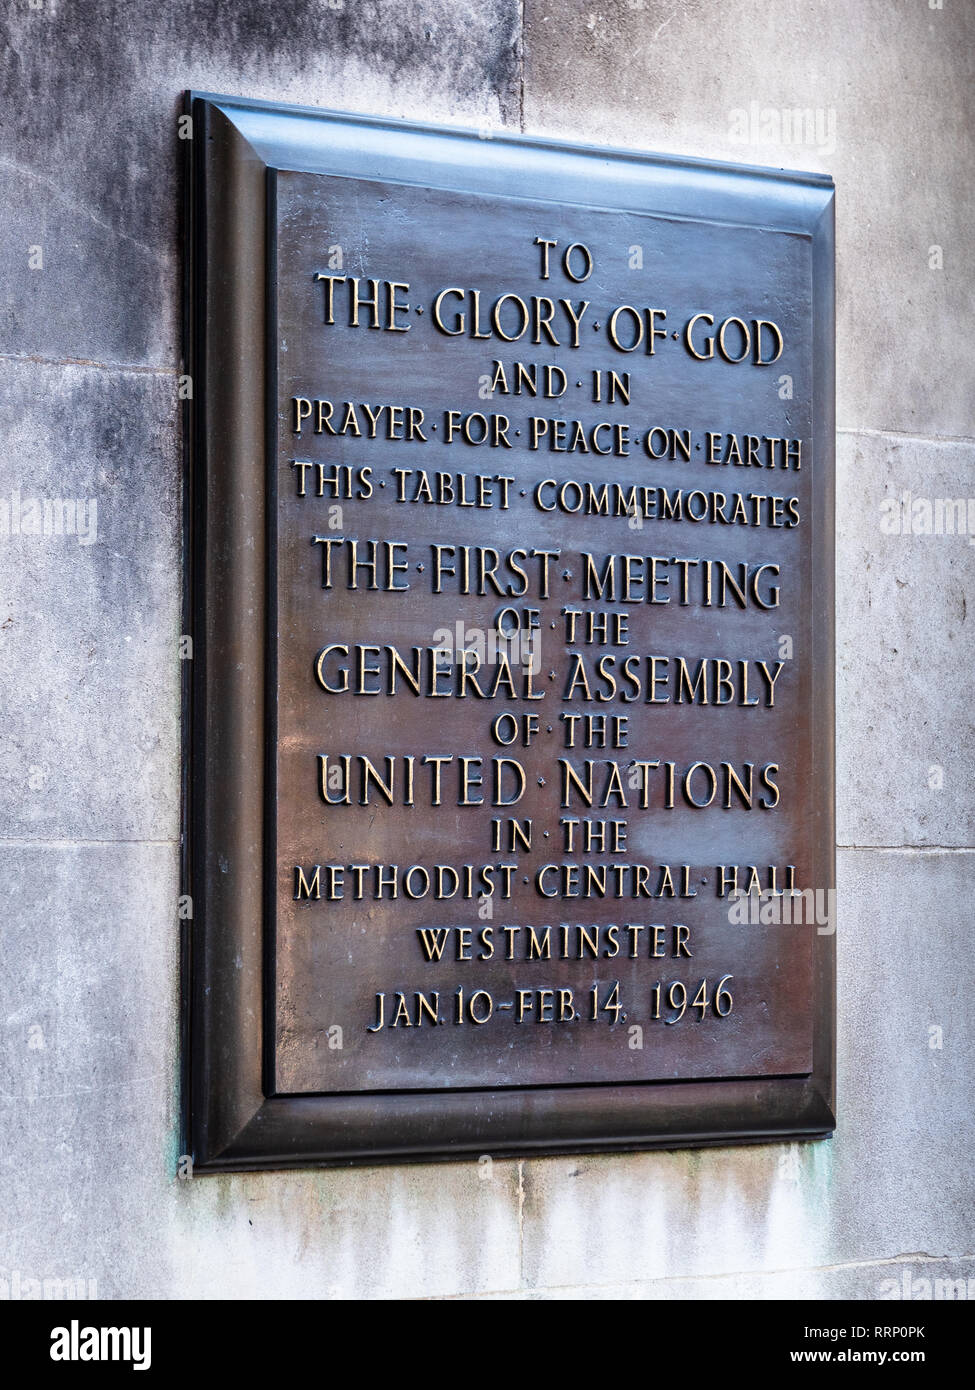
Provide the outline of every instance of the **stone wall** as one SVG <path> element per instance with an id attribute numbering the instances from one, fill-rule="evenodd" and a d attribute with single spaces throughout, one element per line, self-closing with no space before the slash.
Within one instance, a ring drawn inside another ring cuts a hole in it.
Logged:
<path id="1" fill-rule="evenodd" d="M 975 11 L 965 0 L 776 0 L 599 0 L 280 0 L 7 0 L 2 29 L 0 420 L 0 500 L 74 500 L 80 535 L 0 534 L 0 652 L 3 660 L 0 1035 L 0 1297 L 13 1281 L 78 1278 L 100 1296 L 877 1296 L 912 1279 L 975 1278 L 971 1080 L 973 758 L 967 606 L 975 557 L 969 537 L 884 531 L 883 498 L 975 498 L 975 355 L 971 349 Z M 832 1141 L 801 1145 L 217 1177 L 178 1183 L 178 936 L 180 532 L 180 204 L 177 114 L 185 88 L 833 173 L 838 206 L 838 545 L 839 1127 Z"/>

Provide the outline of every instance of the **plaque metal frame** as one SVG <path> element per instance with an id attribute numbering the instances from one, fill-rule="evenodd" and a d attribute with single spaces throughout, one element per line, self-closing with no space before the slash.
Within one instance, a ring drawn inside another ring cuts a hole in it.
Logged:
<path id="1" fill-rule="evenodd" d="M 267 1094 L 266 990 L 272 967 L 264 923 L 271 906 L 265 862 L 268 770 L 258 751 L 270 746 L 268 639 L 273 550 L 265 483 L 274 424 L 274 287 L 268 274 L 270 231 L 269 170 L 286 169 L 622 210 L 786 231 L 811 239 L 813 275 L 813 511 L 810 517 L 814 576 L 807 600 L 813 608 L 814 745 L 819 751 L 809 796 L 816 815 L 816 887 L 835 887 L 834 742 L 834 189 L 827 176 L 573 146 L 539 139 L 432 127 L 192 92 L 185 97 L 193 136 L 186 142 L 184 309 L 185 367 L 194 389 L 185 406 L 184 544 L 186 577 L 184 631 L 193 637 L 193 660 L 184 662 L 182 888 L 194 905 L 181 937 L 184 1146 L 199 1172 L 517 1155 L 637 1150 L 825 1137 L 834 1129 L 835 937 L 814 935 L 815 1014 L 813 1071 L 806 1076 L 295 1096 Z"/>

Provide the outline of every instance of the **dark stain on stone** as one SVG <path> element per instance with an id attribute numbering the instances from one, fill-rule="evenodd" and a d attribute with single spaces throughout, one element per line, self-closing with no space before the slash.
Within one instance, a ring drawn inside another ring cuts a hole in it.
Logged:
<path id="1" fill-rule="evenodd" d="M 422 103 L 425 91 L 437 91 L 467 114 L 458 123 L 476 125 L 486 111 L 517 127 L 520 117 L 520 8 L 518 0 L 412 0 L 347 0 L 337 9 L 326 0 L 292 0 L 274 7 L 262 0 L 77 0 L 54 11 L 11 5 L 0 11 L 0 202 L 3 206 L 0 264 L 10 306 L 0 322 L 0 352 L 175 365 L 178 328 L 179 153 L 176 126 L 184 88 L 193 87 L 327 106 L 338 104 L 330 75 L 364 67 L 380 82 L 384 101 L 364 93 L 362 105 L 393 111 Z M 27 245 L 44 245 L 44 271 L 28 271 Z"/>

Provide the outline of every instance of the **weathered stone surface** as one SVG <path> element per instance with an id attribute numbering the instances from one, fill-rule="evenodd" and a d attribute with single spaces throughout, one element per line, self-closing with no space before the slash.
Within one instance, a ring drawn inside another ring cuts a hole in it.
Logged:
<path id="1" fill-rule="evenodd" d="M 0 474 L 0 569 L 4 579 L 0 613 L 0 645 L 4 667 L 4 738 L 0 747 L 0 808 L 4 838 L 173 839 L 177 836 L 179 788 L 180 474 L 178 414 L 175 377 L 151 372 L 125 372 L 0 361 L 0 396 L 7 425 Z"/>
<path id="2" fill-rule="evenodd" d="M 803 1267 L 828 1263 L 827 1238 L 820 1219 L 829 1194 L 831 1155 L 829 1143 L 538 1160 L 525 1166 L 524 1279 L 527 1286 L 549 1287 L 617 1283 L 621 1271 L 642 1282 L 672 1277 L 732 1275 L 769 1268 Z"/>
<path id="3" fill-rule="evenodd" d="M 3 1056 L 0 1125 L 4 1138 L 0 1159 L 0 1265 L 29 1277 L 94 1280 L 100 1297 L 161 1287 L 177 1276 L 159 1235 L 159 1215 L 175 1163 L 178 1078 L 176 1014 L 177 856 L 173 845 L 116 845 L 80 846 L 0 846 L 0 896 L 5 904 L 0 1001 Z"/>
<path id="4" fill-rule="evenodd" d="M 975 211 L 975 191 L 969 177 L 975 136 L 967 113 L 975 71 L 975 9 L 950 3 L 939 10 L 908 0 L 892 5 L 875 0 L 853 7 L 793 0 L 770 6 L 759 0 L 739 0 L 717 6 L 698 0 L 677 7 L 663 0 L 609 0 L 595 8 L 588 0 L 526 0 L 525 129 L 590 141 L 754 164 L 826 171 L 837 183 L 838 338 L 837 395 L 840 426 L 972 436 L 975 358 L 959 337 L 959 309 L 969 298 L 971 225 Z M 795 134 L 792 111 L 811 112 L 809 127 L 804 116 Z"/>
<path id="5" fill-rule="evenodd" d="M 270 6 L 260 0 L 169 0 L 80 0 L 77 4 L 7 5 L 0 20 L 0 103 L 4 110 L 4 152 L 0 162 L 0 275 L 6 290 L 0 323 L 0 352 L 175 367 L 179 357 L 180 217 L 178 117 L 183 91 L 190 88 L 377 114 L 495 127 L 518 121 L 518 0 L 419 0 L 406 6 L 393 0 L 300 0 Z M 29 248 L 41 247 L 44 268 L 30 269 Z"/>
<path id="6" fill-rule="evenodd" d="M 928 1301 L 969 1301 L 975 1297 L 975 1259 L 933 1260 L 919 1255 L 894 1260 L 817 1269 L 798 1269 L 758 1273 L 723 1275 L 684 1279 L 665 1279 L 544 1289 L 524 1289 L 485 1296 L 489 1298 L 513 1298 L 524 1301 L 660 1301 L 789 1300 L 805 1302 L 848 1299 L 921 1302 Z M 915 1308 L 913 1312 L 923 1317 L 923 1309 Z M 816 1323 L 815 1314 L 810 1313 L 809 1322 Z"/>
<path id="7" fill-rule="evenodd" d="M 167 1203 L 171 1256 L 186 1268 L 181 1297 L 261 1297 L 353 1299 L 439 1297 L 455 1294 L 477 1295 L 518 1286 L 518 1163 L 494 1162 L 490 1169 L 476 1163 L 235 1176 L 183 1183 Z"/>
<path id="8" fill-rule="evenodd" d="M 970 899 L 975 852 L 843 851 L 838 857 L 838 1119 L 829 1207 L 819 1218 L 829 1220 L 831 1263 L 914 1253 L 948 1257 L 974 1253 L 975 1125 L 971 1103 L 971 1080 L 975 1048 L 973 1032 Z"/>
<path id="9" fill-rule="evenodd" d="M 975 580 L 975 443 L 936 442 L 862 434 L 840 434 L 837 451 L 837 836 L 841 845 L 975 845 L 975 725 L 966 688 L 970 690 L 972 597 Z M 915 534 L 904 527 L 937 528 Z M 944 507 L 945 498 L 961 504 Z"/>

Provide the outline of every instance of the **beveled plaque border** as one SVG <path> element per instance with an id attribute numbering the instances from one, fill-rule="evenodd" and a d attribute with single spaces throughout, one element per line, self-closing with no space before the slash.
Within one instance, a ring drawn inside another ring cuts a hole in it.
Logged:
<path id="1" fill-rule="evenodd" d="M 815 809 L 814 886 L 835 888 L 834 737 L 834 189 L 830 177 L 570 145 L 518 136 L 492 135 L 188 92 L 184 221 L 184 371 L 192 380 L 192 399 L 185 401 L 184 556 L 186 578 L 183 631 L 193 638 L 193 658 L 183 663 L 182 893 L 193 903 L 181 937 L 183 1142 L 195 1172 L 694 1146 L 824 1137 L 834 1129 L 835 937 L 814 934 L 815 1018 L 813 1071 L 808 1076 L 293 1096 L 268 1094 L 266 1001 L 273 968 L 265 922 L 272 920 L 274 880 L 266 871 L 266 847 L 273 842 L 268 760 L 275 728 L 270 661 L 274 592 L 273 488 L 276 426 L 270 170 L 289 169 L 497 195 L 784 230 L 811 238 L 813 278 L 813 430 L 812 571 L 815 775 L 807 793 Z"/>

